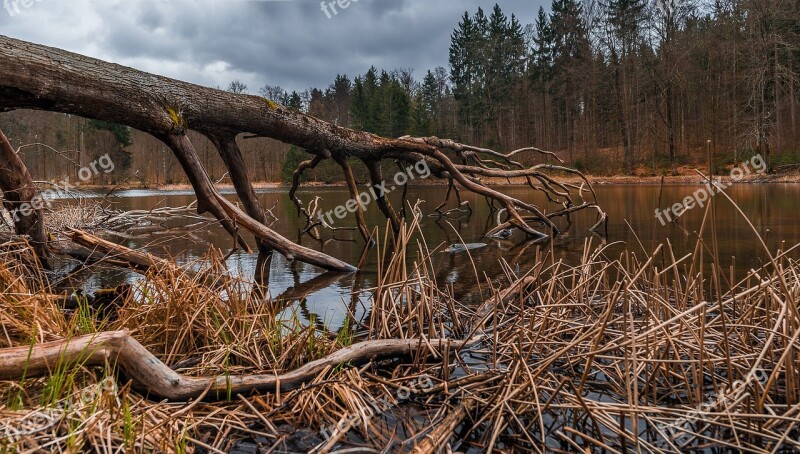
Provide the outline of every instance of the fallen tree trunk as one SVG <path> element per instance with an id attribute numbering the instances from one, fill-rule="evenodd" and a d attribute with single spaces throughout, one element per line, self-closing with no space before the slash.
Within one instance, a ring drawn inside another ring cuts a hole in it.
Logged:
<path id="1" fill-rule="evenodd" d="M 75 229 L 70 229 L 65 232 L 65 236 L 77 245 L 80 249 L 62 247 L 61 252 L 83 261 L 96 263 L 100 262 L 118 267 L 127 268 L 143 274 L 152 272 L 164 275 L 175 274 L 183 274 L 201 284 L 213 287 L 219 285 L 219 275 L 209 270 L 196 271 L 182 267 L 168 260 L 163 259 L 144 251 L 136 250 L 108 241 L 86 232 Z M 260 257 L 261 265 L 257 267 L 256 277 L 268 280 L 268 264 L 262 261 L 269 261 L 272 255 L 261 253 Z M 327 272 L 320 276 L 327 276 L 330 281 L 334 277 L 341 278 L 343 274 Z"/>
<path id="2" fill-rule="evenodd" d="M 506 154 L 437 138 L 386 138 L 337 126 L 280 105 L 263 97 L 232 93 L 203 87 L 143 72 L 57 49 L 0 36 L 0 111 L 26 108 L 68 113 L 130 126 L 150 134 L 166 143 L 177 157 L 192 184 L 198 199 L 198 212 L 211 212 L 244 249 L 248 248 L 237 232 L 242 225 L 256 235 L 264 252 L 273 249 L 288 257 L 336 271 L 352 271 L 354 267 L 321 253 L 313 253 L 264 227 L 263 209 L 259 205 L 235 141 L 238 134 L 248 133 L 255 137 L 267 137 L 298 146 L 315 156 L 314 160 L 301 164 L 301 169 L 330 158 L 341 164 L 352 192 L 353 181 L 348 172 L 350 158 L 361 160 L 369 168 L 373 185 L 381 185 L 380 161 L 388 159 L 414 164 L 424 163 L 431 175 L 458 183 L 461 187 L 499 203 L 506 211 L 510 225 L 534 237 L 557 235 L 559 230 L 545 210 L 491 188 L 481 182 L 480 177 L 524 177 L 532 188 L 547 193 L 549 200 L 564 210 L 597 208 L 596 196 L 593 201 L 573 200 L 572 188 L 582 200 L 584 189 L 557 183 L 545 171 L 569 172 L 580 176 L 589 188 L 589 183 L 580 172 L 558 166 L 536 166 L 527 168 L 513 158 L 523 152 L 539 153 L 547 159 L 558 159 L 554 154 L 535 148 L 524 148 Z M 191 129 L 205 135 L 214 143 L 227 166 L 246 214 L 224 202 L 210 180 L 186 134 Z M 399 229 L 399 220 L 388 199 L 380 196 L 378 206 L 395 229 Z M 358 214 L 359 229 L 367 241 L 372 240 L 362 214 Z M 539 232 L 531 224 L 542 223 L 550 232 Z M 298 182 L 298 169 L 292 191 L 293 199 Z"/>
<path id="3" fill-rule="evenodd" d="M 0 350 L 0 380 L 16 380 L 24 376 L 29 378 L 49 373 L 60 366 L 76 365 L 87 366 L 101 366 L 110 363 L 117 363 L 134 383 L 135 387 L 155 396 L 175 401 L 183 401 L 203 395 L 210 399 L 221 398 L 239 393 L 244 394 L 255 391 L 269 392 L 293 390 L 314 379 L 327 368 L 349 363 L 356 364 L 378 358 L 407 356 L 426 348 L 435 348 L 438 353 L 457 350 L 476 341 L 427 340 L 415 339 L 367 341 L 343 348 L 321 359 L 309 363 L 293 371 L 278 375 L 250 375 L 207 377 L 186 377 L 179 374 L 163 363 L 145 348 L 126 331 L 115 331 L 83 336 L 71 339 Z"/>
<path id="4" fill-rule="evenodd" d="M 171 262 L 157 257 L 146 252 L 136 251 L 100 238 L 83 231 L 75 229 L 70 229 L 64 234 L 70 239 L 77 244 L 88 249 L 90 254 L 87 259 L 98 261 L 106 261 L 114 265 L 129 268 L 142 273 L 146 273 L 153 269 L 178 269 L 179 267 Z"/>

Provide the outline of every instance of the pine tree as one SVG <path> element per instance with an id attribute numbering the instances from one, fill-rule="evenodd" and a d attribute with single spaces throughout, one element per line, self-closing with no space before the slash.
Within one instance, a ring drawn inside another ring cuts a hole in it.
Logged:
<path id="1" fill-rule="evenodd" d="M 545 81 L 549 81 L 552 76 L 554 41 L 553 31 L 551 27 L 549 17 L 542 6 L 540 7 L 538 13 L 534 26 L 535 32 L 530 58 L 529 72 L 532 80 L 543 86 Z"/>
<path id="2" fill-rule="evenodd" d="M 381 121 L 383 116 L 380 95 L 380 89 L 378 80 L 377 69 L 373 67 L 364 75 L 364 87 L 367 103 L 367 114 L 363 122 L 364 130 L 368 132 L 377 133 L 381 130 Z"/>
<path id="3" fill-rule="evenodd" d="M 335 116 L 332 120 L 336 125 L 350 125 L 350 112 L 351 97 L 353 86 L 347 75 L 337 75 L 334 82 L 330 87 L 331 95 L 331 99 Z"/>
<path id="4" fill-rule="evenodd" d="M 429 100 L 424 91 L 420 91 L 412 100 L 410 118 L 409 133 L 414 136 L 426 137 L 433 135 L 433 115 L 430 107 Z"/>
<path id="5" fill-rule="evenodd" d="M 369 114 L 369 109 L 367 97 L 361 77 L 357 77 L 354 82 L 353 91 L 350 106 L 350 110 L 351 126 L 356 129 L 362 130 L 366 130 L 365 126 L 367 121 L 367 117 Z"/>
<path id="6" fill-rule="evenodd" d="M 390 75 L 387 71 L 382 71 L 380 77 L 377 76 L 377 71 L 373 66 L 364 76 L 356 78 L 352 92 L 350 104 L 350 115 L 352 119 L 353 126 L 359 129 L 381 135 L 395 137 L 405 135 L 408 131 L 411 112 L 411 99 L 405 85 L 395 76 Z"/>
<path id="7" fill-rule="evenodd" d="M 285 105 L 287 107 L 299 111 L 303 111 L 303 101 L 299 94 L 294 90 L 287 98 Z"/>
<path id="8" fill-rule="evenodd" d="M 475 85 L 478 78 L 478 71 L 476 57 L 476 47 L 479 41 L 479 32 L 469 13 L 465 12 L 457 28 L 451 36 L 451 45 L 449 53 L 450 71 L 450 77 L 453 84 L 453 93 L 456 100 L 459 104 L 459 112 L 462 120 L 466 125 L 474 126 L 474 112 L 478 106 L 476 102 Z"/>
<path id="9" fill-rule="evenodd" d="M 396 78 L 391 76 L 385 71 L 383 71 L 380 78 L 378 95 L 375 101 L 376 111 L 375 113 L 376 117 L 381 119 L 379 127 L 376 133 L 382 135 L 392 137 L 398 137 L 404 135 L 408 130 L 410 110 L 410 98 L 402 83 Z"/>
<path id="10" fill-rule="evenodd" d="M 440 104 L 442 95 L 436 76 L 429 70 L 423 80 L 421 89 L 419 94 L 421 98 L 421 102 L 432 118 L 438 117 L 440 110 Z"/>
<path id="11" fill-rule="evenodd" d="M 524 72 L 527 52 L 522 27 L 514 15 L 509 20 L 497 3 L 488 18 L 480 7 L 472 18 L 466 13 L 451 37 L 450 60 L 454 96 L 459 105 L 461 120 L 470 127 L 480 130 L 487 122 L 493 124 L 493 135 L 499 140 L 501 133 L 501 112 L 510 98 L 516 83 L 520 80 Z"/>
<path id="12" fill-rule="evenodd" d="M 581 107 L 584 103 L 586 87 L 582 82 L 590 60 L 591 52 L 587 26 L 584 21 L 582 4 L 575 0 L 553 0 L 550 23 L 552 37 L 553 87 L 553 108 L 560 124 L 559 145 L 566 146 L 569 150 L 571 161 L 576 147 L 578 123 L 581 115 Z"/>

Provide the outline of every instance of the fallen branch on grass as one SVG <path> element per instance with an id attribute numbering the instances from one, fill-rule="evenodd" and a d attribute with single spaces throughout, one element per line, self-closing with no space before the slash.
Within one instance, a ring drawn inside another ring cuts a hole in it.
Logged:
<path id="1" fill-rule="evenodd" d="M 447 340 L 397 339 L 366 341 L 343 348 L 323 358 L 306 364 L 296 370 L 278 375 L 244 375 L 209 377 L 188 377 L 180 375 L 162 362 L 131 336 L 128 331 L 110 331 L 64 340 L 0 350 L 0 379 L 20 379 L 23 375 L 28 378 L 46 374 L 65 364 L 80 366 L 101 366 L 110 362 L 116 362 L 134 383 L 135 387 L 143 390 L 154 396 L 175 401 L 183 401 L 201 396 L 208 399 L 256 391 L 269 392 L 293 390 L 314 379 L 328 368 L 350 363 L 356 364 L 378 358 L 388 358 L 406 356 L 427 348 L 437 350 L 438 354 L 446 350 L 453 351 L 475 343 L 477 339 L 462 341 Z"/>

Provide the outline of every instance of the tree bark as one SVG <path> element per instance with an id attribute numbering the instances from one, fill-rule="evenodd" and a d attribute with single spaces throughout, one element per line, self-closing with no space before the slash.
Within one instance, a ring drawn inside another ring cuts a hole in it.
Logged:
<path id="1" fill-rule="evenodd" d="M 0 111 L 26 108 L 62 112 L 127 125 L 161 138 L 167 134 L 179 134 L 191 129 L 210 137 L 218 136 L 221 132 L 234 133 L 245 132 L 271 138 L 301 147 L 313 154 L 322 154 L 326 149 L 332 154 L 367 158 L 397 150 L 433 149 L 403 140 L 383 138 L 369 133 L 350 130 L 289 109 L 263 97 L 231 93 L 171 79 L 57 49 L 0 36 Z"/>
<path id="2" fill-rule="evenodd" d="M 0 189 L 3 193 L 5 207 L 11 215 L 16 235 L 27 235 L 31 240 L 32 245 L 40 259 L 45 259 L 49 255 L 47 234 L 45 229 L 43 213 L 43 206 L 44 202 L 27 168 L 3 132 L 0 129 Z"/>
<path id="3" fill-rule="evenodd" d="M 228 136 L 224 135 L 220 136 L 211 136 L 210 140 L 214 143 L 230 173 L 230 178 L 233 184 L 237 194 L 243 205 L 247 214 L 255 220 L 265 225 L 267 221 L 266 213 L 260 203 L 250 179 L 240 149 L 237 144 L 235 135 Z M 260 254 L 270 254 L 274 251 L 266 242 L 258 240 Z"/>
<path id="4" fill-rule="evenodd" d="M 201 163 L 192 144 L 185 134 L 165 134 L 158 137 L 172 150 L 185 172 L 196 194 L 198 202 L 198 213 L 210 212 L 217 218 L 225 229 L 235 238 L 237 242 L 245 251 L 251 252 L 243 238 L 239 235 L 237 226 L 226 212 L 219 201 L 220 196 L 214 187 L 212 182 Z"/>

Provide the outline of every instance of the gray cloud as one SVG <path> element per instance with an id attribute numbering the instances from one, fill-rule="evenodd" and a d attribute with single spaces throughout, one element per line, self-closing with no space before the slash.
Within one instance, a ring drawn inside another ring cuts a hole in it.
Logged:
<path id="1" fill-rule="evenodd" d="M 57 47 L 203 85 L 224 87 L 236 77 L 248 84 L 252 93 L 267 83 L 298 91 L 311 86 L 326 87 L 338 72 L 353 76 L 363 73 L 371 66 L 386 69 L 412 67 L 418 79 L 429 69 L 447 65 L 450 36 L 465 10 L 473 13 L 480 6 L 489 11 L 496 1 L 481 0 L 358 0 L 328 19 L 318 0 L 35 0 L 27 9 L 17 0 L 18 12 L 13 8 L 14 0 L 8 0 L 14 16 L 0 10 L 0 34 Z M 499 2 L 506 15 L 515 14 L 523 24 L 532 23 L 542 0 L 507 0 Z"/>

